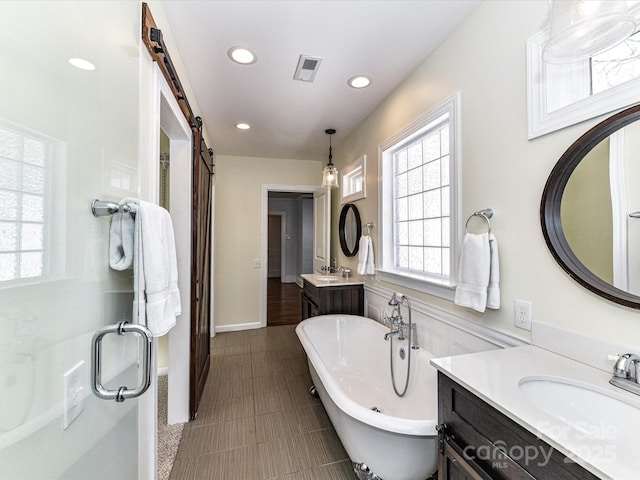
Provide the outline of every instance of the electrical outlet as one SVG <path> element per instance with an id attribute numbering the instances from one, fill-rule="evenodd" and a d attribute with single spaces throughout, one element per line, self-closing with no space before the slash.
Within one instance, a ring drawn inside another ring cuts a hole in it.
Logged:
<path id="1" fill-rule="evenodd" d="M 85 361 L 81 361 L 63 375 L 64 392 L 63 399 L 64 408 L 63 415 L 63 429 L 67 429 L 70 425 L 84 409 L 84 386 L 83 381 Z"/>
<path id="2" fill-rule="evenodd" d="M 516 327 L 529 331 L 532 329 L 531 323 L 532 315 L 532 303 L 527 301 L 521 300 L 516 299 L 514 303 L 514 322 Z"/>

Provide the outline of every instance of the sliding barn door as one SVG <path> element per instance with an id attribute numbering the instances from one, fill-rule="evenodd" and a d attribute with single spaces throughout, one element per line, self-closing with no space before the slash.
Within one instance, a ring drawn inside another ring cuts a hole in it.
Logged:
<path id="1" fill-rule="evenodd" d="M 190 412 L 191 418 L 196 418 L 199 403 L 205 384 L 210 364 L 211 262 L 212 177 L 213 173 L 212 160 L 200 131 L 197 131 L 194 136 L 193 200 L 193 223 L 192 270 L 194 274 L 192 278 L 191 321 L 191 361 L 190 384 Z"/>

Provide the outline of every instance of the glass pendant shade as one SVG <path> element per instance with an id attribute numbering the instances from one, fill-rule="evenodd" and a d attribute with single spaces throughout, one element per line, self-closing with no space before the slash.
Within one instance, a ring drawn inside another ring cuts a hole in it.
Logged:
<path id="1" fill-rule="evenodd" d="M 636 29 L 635 18 L 629 14 L 626 0 L 554 0 L 551 7 L 549 34 L 549 40 L 543 51 L 543 60 L 549 63 L 564 63 L 588 58 L 611 48 L 627 39 Z"/>
<path id="2" fill-rule="evenodd" d="M 329 151 L 328 163 L 323 170 L 323 174 L 322 187 L 330 188 L 334 188 L 339 186 L 338 181 L 338 172 L 337 168 L 333 165 L 332 160 L 332 153 L 331 136 L 336 133 L 336 129 L 328 129 L 324 132 L 329 135 L 330 144 Z"/>
<path id="3" fill-rule="evenodd" d="M 336 167 L 330 164 L 328 164 L 323 170 L 323 174 L 322 187 L 334 188 L 339 186 L 338 181 L 338 171 Z"/>

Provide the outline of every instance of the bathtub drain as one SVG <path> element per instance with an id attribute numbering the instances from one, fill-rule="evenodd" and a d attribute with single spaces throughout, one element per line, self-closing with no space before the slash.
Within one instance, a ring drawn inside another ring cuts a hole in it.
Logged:
<path id="1" fill-rule="evenodd" d="M 372 408 L 371 406 L 371 410 L 378 413 L 382 413 L 382 412 L 377 406 L 373 406 Z"/>

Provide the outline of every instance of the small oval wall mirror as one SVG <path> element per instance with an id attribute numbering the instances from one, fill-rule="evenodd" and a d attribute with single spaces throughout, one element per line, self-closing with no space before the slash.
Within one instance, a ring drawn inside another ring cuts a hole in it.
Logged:
<path id="1" fill-rule="evenodd" d="M 348 257 L 354 256 L 358 253 L 359 243 L 359 239 L 362 234 L 362 230 L 361 219 L 357 207 L 352 204 L 345 204 L 341 211 L 339 222 L 339 236 L 342 252 Z"/>
<path id="2" fill-rule="evenodd" d="M 640 308 L 640 191 L 635 187 L 640 174 L 640 121 L 640 104 L 612 116 L 594 127 L 572 144 L 559 160 L 547 180 L 541 203 L 541 222 L 546 243 L 557 262 L 576 281 L 593 292 L 614 302 L 633 308 Z"/>

